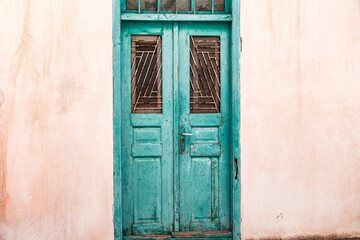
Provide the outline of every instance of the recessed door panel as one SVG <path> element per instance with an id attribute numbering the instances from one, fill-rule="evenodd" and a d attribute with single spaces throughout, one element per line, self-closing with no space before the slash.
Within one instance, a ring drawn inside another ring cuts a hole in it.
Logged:
<path id="1" fill-rule="evenodd" d="M 160 164 L 161 160 L 160 158 L 134 158 L 135 164 L 135 179 L 137 179 L 136 183 L 134 187 L 134 192 L 136 193 L 134 201 L 135 208 L 134 215 L 135 222 L 140 223 L 158 223 L 161 218 L 161 168 Z"/>

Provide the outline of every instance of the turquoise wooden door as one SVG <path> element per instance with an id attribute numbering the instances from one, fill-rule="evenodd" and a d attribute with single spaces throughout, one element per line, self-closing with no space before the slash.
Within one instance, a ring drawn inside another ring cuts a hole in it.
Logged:
<path id="1" fill-rule="evenodd" d="M 122 132 L 122 194 L 123 228 L 124 235 L 155 234 L 160 234 L 172 231 L 173 215 L 173 153 L 174 149 L 173 138 L 173 104 L 172 97 L 173 93 L 172 70 L 172 25 L 168 23 L 131 23 L 123 24 L 122 47 Z"/>
<path id="2" fill-rule="evenodd" d="M 122 63 L 121 79 L 122 89 L 121 97 L 122 109 L 121 117 L 122 127 L 121 163 L 122 183 L 122 227 L 124 236 L 136 235 L 167 234 L 177 232 L 208 231 L 231 231 L 231 196 L 229 128 L 230 115 L 229 86 L 229 25 L 225 23 L 207 24 L 209 23 L 129 22 L 123 24 L 121 45 Z"/>
<path id="3" fill-rule="evenodd" d="M 229 110 L 229 24 L 189 23 L 181 23 L 179 33 L 179 47 L 180 51 L 179 58 L 179 99 L 180 149 L 179 153 L 180 199 L 180 231 L 230 230 L 231 211 L 230 196 L 231 192 L 230 165 L 229 124 L 230 117 Z"/>

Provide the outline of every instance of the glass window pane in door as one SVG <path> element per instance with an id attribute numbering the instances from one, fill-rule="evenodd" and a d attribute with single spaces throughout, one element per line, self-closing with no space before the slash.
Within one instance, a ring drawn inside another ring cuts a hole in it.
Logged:
<path id="1" fill-rule="evenodd" d="M 131 49 L 131 113 L 162 113 L 162 57 L 161 36 L 137 35 L 132 35 L 131 40 L 132 44 Z"/>
<path id="2" fill-rule="evenodd" d="M 220 113 L 220 41 L 220 37 L 212 36 L 190 36 L 190 113 Z"/>
<path id="3" fill-rule="evenodd" d="M 178 11 L 191 11 L 191 1 L 189 0 L 177 0 L 177 5 Z"/>
<path id="4" fill-rule="evenodd" d="M 175 11 L 176 9 L 176 1 L 174 0 L 161 0 L 161 11 Z"/>
<path id="5" fill-rule="evenodd" d="M 212 11 L 212 0 L 195 0 L 195 7 L 196 5 L 195 10 L 198 11 L 210 11 L 208 12 Z"/>
<path id="6" fill-rule="evenodd" d="M 138 0 L 127 0 L 126 3 L 126 10 L 138 10 Z"/>
<path id="7" fill-rule="evenodd" d="M 217 12 L 224 12 L 225 10 L 225 0 L 214 0 L 214 11 Z"/>
<path id="8" fill-rule="evenodd" d="M 158 7 L 158 1 L 156 0 L 141 0 L 140 3 L 140 11 L 157 11 Z"/>

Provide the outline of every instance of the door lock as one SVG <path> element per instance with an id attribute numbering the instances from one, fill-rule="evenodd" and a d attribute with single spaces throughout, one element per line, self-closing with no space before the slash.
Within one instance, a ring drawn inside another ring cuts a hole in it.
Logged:
<path id="1" fill-rule="evenodd" d="M 180 143 L 180 147 L 179 151 L 180 149 L 179 153 L 182 154 L 184 154 L 186 150 L 186 144 L 187 140 L 185 138 L 189 136 L 193 136 L 193 133 L 189 133 L 183 132 L 182 131 L 184 131 L 185 129 L 182 128 L 182 130 L 181 129 L 182 134 L 181 132 Z"/>

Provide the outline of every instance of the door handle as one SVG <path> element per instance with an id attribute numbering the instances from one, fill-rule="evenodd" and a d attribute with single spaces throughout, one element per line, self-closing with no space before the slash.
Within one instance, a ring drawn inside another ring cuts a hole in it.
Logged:
<path id="1" fill-rule="evenodd" d="M 191 133 L 182 133 L 182 136 L 193 136 L 193 134 Z"/>

